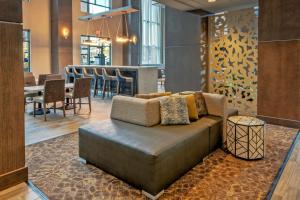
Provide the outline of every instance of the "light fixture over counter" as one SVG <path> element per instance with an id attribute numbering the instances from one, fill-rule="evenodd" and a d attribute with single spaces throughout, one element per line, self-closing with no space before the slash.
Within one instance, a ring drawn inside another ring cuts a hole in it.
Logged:
<path id="1" fill-rule="evenodd" d="M 129 43 L 136 44 L 138 39 L 137 40 L 137 36 L 134 35 L 130 36 L 129 35 L 128 27 L 126 14 L 132 13 L 138 11 L 138 9 L 134 8 L 130 5 L 130 6 L 121 7 L 121 8 L 112 9 L 108 11 L 79 17 L 78 19 L 83 21 L 87 21 L 89 23 L 90 21 L 99 20 L 105 20 L 108 33 L 108 36 L 103 37 L 103 30 L 104 28 L 103 23 L 100 27 L 100 30 L 95 34 L 104 42 L 111 42 L 111 40 L 107 19 L 116 16 L 120 16 L 120 20 L 118 26 L 115 41 L 119 43 Z M 123 16 L 125 17 L 125 21 L 126 35 L 119 35 L 119 30 L 122 22 Z M 92 41 L 84 41 L 84 44 L 91 45 L 93 45 Z"/>

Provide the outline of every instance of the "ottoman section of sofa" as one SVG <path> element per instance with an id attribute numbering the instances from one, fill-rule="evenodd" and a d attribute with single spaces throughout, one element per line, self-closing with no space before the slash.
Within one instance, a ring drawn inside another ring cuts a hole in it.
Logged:
<path id="1" fill-rule="evenodd" d="M 92 123 L 84 126 L 79 129 L 79 156 L 90 163 L 111 174 L 154 196 L 158 194 L 185 173 L 201 161 L 210 153 L 209 136 L 209 126 L 200 120 L 189 125 L 167 126 L 163 126 L 145 127 L 116 120 L 109 119 L 101 122 Z"/>

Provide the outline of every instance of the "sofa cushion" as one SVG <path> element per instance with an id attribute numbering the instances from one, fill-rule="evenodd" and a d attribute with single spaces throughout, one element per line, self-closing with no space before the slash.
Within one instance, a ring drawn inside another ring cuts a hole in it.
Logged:
<path id="1" fill-rule="evenodd" d="M 165 96 L 169 96 L 173 93 L 169 92 L 159 92 L 161 93 L 157 93 L 141 94 L 136 94 L 135 96 L 136 98 L 149 99 L 161 97 Z"/>
<path id="2" fill-rule="evenodd" d="M 175 95 L 177 96 L 163 97 L 159 98 L 160 103 L 161 123 L 163 125 L 190 124 L 189 117 L 187 102 L 186 98 L 183 96 Z"/>
<path id="3" fill-rule="evenodd" d="M 204 96 L 207 109 L 209 115 L 213 115 L 223 117 L 225 117 L 227 113 L 227 101 L 225 96 L 224 95 L 208 93 L 203 93 L 203 97 Z"/>
<path id="4" fill-rule="evenodd" d="M 131 97 L 121 96 L 117 96 L 113 97 L 111 113 L 111 118 L 139 125 L 148 127 L 151 126 L 156 125 L 160 123 L 160 103 L 158 99 L 143 99 Z"/>

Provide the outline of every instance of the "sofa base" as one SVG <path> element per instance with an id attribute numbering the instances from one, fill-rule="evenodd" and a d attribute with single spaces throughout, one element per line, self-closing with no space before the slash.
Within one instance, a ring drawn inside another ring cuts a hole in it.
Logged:
<path id="1" fill-rule="evenodd" d="M 164 190 L 163 190 L 156 195 L 155 196 L 143 190 L 142 191 L 143 196 L 144 195 L 148 198 L 152 200 L 156 200 L 160 198 L 164 193 Z"/>

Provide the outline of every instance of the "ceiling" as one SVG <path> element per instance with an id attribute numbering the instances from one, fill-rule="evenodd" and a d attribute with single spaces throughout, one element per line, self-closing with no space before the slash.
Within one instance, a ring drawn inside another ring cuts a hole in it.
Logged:
<path id="1" fill-rule="evenodd" d="M 233 10 L 245 8 L 258 5 L 258 0 L 216 0 L 215 2 L 209 3 L 208 0 L 156 0 L 159 2 L 168 6 L 175 8 L 179 10 L 183 10 L 184 11 L 201 9 L 207 11 L 214 13 L 221 12 L 228 10 Z"/>

